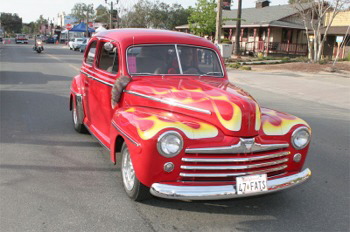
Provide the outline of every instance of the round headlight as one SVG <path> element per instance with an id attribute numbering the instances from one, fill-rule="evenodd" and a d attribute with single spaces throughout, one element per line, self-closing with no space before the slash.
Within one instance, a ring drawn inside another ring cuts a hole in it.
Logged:
<path id="1" fill-rule="evenodd" d="M 158 148 L 159 153 L 165 157 L 170 158 L 175 156 L 179 154 L 183 147 L 183 140 L 181 136 L 178 132 L 173 131 L 169 131 L 164 133 L 158 138 L 157 150 Z"/>
<path id="2" fill-rule="evenodd" d="M 293 132 L 291 141 L 294 148 L 298 150 L 302 149 L 306 147 L 310 141 L 310 133 L 308 128 L 306 127 L 300 127 Z"/>

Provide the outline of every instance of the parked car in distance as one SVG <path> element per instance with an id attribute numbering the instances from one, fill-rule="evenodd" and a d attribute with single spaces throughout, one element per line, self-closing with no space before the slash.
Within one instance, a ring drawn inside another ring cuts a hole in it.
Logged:
<path id="1" fill-rule="evenodd" d="M 25 34 L 17 34 L 15 38 L 15 43 L 18 44 L 16 43 L 28 44 L 28 40 Z"/>
<path id="2" fill-rule="evenodd" d="M 48 44 L 50 43 L 54 44 L 55 42 L 55 41 L 54 37 L 48 37 L 46 40 L 47 45 Z"/>
<path id="3" fill-rule="evenodd" d="M 68 43 L 69 49 L 72 50 L 78 50 L 80 46 L 84 40 L 86 38 L 73 38 L 75 39 L 71 39 Z"/>
<path id="4" fill-rule="evenodd" d="M 161 30 L 139 29 L 119 29 L 100 32 L 92 37 L 86 49 L 80 73 L 72 79 L 70 95 L 70 107 L 74 129 L 78 132 L 83 133 L 89 131 L 105 147 L 109 150 L 111 161 L 120 165 L 122 183 L 126 193 L 132 200 L 141 201 L 153 195 L 162 198 L 188 200 L 211 200 L 235 198 L 270 193 L 286 189 L 302 183 L 309 179 L 311 172 L 308 168 L 303 168 L 309 147 L 311 136 L 311 128 L 306 122 L 298 117 L 260 106 L 252 96 L 229 81 L 224 62 L 217 47 L 206 39 L 185 33 Z M 302 197 L 302 193 L 294 192 Z"/>
<path id="5" fill-rule="evenodd" d="M 82 54 L 84 52 L 88 43 L 90 39 L 87 38 L 85 39 L 84 40 L 80 46 L 79 50 Z"/>

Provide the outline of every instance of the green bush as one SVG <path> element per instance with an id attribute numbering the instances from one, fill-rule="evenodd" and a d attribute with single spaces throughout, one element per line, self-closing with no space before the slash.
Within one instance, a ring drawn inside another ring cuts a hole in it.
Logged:
<path id="1" fill-rule="evenodd" d="M 302 56 L 298 57 L 297 57 L 293 60 L 297 62 L 302 62 L 307 63 L 309 61 L 308 57 Z"/>
<path id="2" fill-rule="evenodd" d="M 241 67 L 242 66 L 238 63 L 231 63 L 227 65 L 227 67 L 237 69 Z"/>
<path id="3" fill-rule="evenodd" d="M 231 44 L 232 43 L 229 39 L 225 38 L 221 40 L 221 43 L 226 44 Z"/>
<path id="4" fill-rule="evenodd" d="M 264 54 L 260 52 L 259 52 L 257 56 L 259 60 L 263 60 L 264 56 Z"/>
<path id="5" fill-rule="evenodd" d="M 251 70 L 253 69 L 249 66 L 241 66 L 240 69 L 243 70 Z"/>
<path id="6" fill-rule="evenodd" d="M 329 60 L 327 59 L 323 59 L 319 61 L 319 64 L 324 65 L 324 64 L 328 64 L 329 62 Z"/>

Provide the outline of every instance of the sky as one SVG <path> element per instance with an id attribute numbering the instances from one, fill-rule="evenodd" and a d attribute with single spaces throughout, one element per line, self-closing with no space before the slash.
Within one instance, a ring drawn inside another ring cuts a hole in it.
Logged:
<path id="1" fill-rule="evenodd" d="M 93 4 L 95 8 L 101 4 L 105 6 L 105 0 L 1 0 L 0 8 L 0 12 L 11 13 L 17 13 L 24 23 L 28 23 L 32 21 L 36 21 L 42 13 L 45 19 L 49 18 L 51 22 L 52 18 L 57 18 L 57 14 L 64 11 L 68 15 L 75 4 L 83 2 L 87 4 Z M 177 3 L 181 5 L 186 8 L 189 6 L 195 6 L 196 0 L 158 0 L 161 2 L 165 2 L 169 4 Z M 119 0 L 119 4 L 125 8 L 130 8 L 139 0 Z M 255 0 L 242 0 L 243 4 L 243 8 L 255 7 Z M 289 0 L 270 0 L 272 5 L 287 4 Z M 237 8 L 237 0 L 232 0 L 232 5 L 231 9 Z M 155 2 L 155 0 L 150 0 L 151 2 Z M 108 0 L 109 3 L 112 0 Z M 116 3 L 116 0 L 112 1 Z"/>

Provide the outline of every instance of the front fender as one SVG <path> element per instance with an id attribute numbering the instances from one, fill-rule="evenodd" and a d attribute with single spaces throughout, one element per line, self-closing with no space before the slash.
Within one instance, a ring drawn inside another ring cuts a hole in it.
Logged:
<path id="1" fill-rule="evenodd" d="M 112 122 L 112 126 L 114 131 L 111 136 L 117 141 L 118 136 L 122 136 L 127 144 L 130 152 L 131 159 L 133 163 L 136 176 L 143 184 L 149 187 L 155 182 L 160 181 L 174 181 L 179 177 L 181 158 L 184 154 L 184 149 L 175 157 L 171 158 L 167 158 L 159 154 L 157 147 L 158 138 L 163 132 L 172 130 L 180 133 L 184 141 L 184 148 L 190 144 L 207 142 L 208 143 L 219 142 L 222 138 L 223 134 L 214 126 L 200 120 L 183 115 L 152 108 L 144 107 L 129 107 L 116 110 Z M 168 173 L 162 169 L 167 162 L 173 162 L 175 166 L 174 172 Z M 112 150 L 115 151 L 115 142 Z"/>

